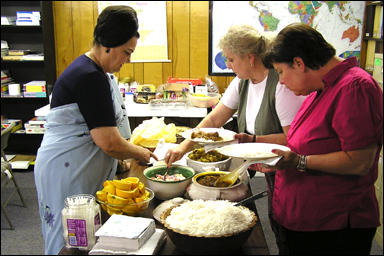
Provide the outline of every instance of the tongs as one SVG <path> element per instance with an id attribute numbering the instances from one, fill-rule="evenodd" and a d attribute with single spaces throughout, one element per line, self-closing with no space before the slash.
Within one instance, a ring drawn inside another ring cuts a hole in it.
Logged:
<path id="1" fill-rule="evenodd" d="M 239 202 L 232 204 L 235 206 L 239 206 L 247 204 L 253 201 L 261 198 L 265 196 L 267 196 L 267 194 L 268 194 L 266 190 L 264 191 L 259 193 L 243 200 Z"/>

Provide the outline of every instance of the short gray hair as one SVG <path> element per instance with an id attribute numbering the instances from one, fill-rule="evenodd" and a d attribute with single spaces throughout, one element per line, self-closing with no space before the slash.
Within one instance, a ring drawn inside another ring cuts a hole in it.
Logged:
<path id="1" fill-rule="evenodd" d="M 221 49 L 225 49 L 229 51 L 242 58 L 247 54 L 252 53 L 260 57 L 264 54 L 268 46 L 271 42 L 275 36 L 275 34 L 271 32 L 267 32 L 261 35 L 257 29 L 250 25 L 243 24 L 241 25 L 235 25 L 231 26 L 227 33 L 219 40 L 218 47 Z"/>

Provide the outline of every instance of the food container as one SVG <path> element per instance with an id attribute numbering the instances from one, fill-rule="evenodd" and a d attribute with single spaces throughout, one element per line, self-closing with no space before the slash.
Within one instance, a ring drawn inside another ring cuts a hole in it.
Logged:
<path id="1" fill-rule="evenodd" d="M 167 170 L 166 165 L 161 165 L 150 167 L 144 170 L 143 174 L 147 179 L 149 187 L 154 191 L 156 198 L 163 200 L 166 200 L 181 196 L 183 196 L 185 192 L 187 187 L 190 183 L 192 178 L 195 174 L 195 172 L 192 168 L 185 166 L 181 165 L 177 165 L 173 164 L 168 170 L 167 174 L 170 175 L 178 174 L 182 174 L 186 179 L 177 181 L 173 181 L 153 180 L 152 177 L 156 177 L 156 174 L 164 175 Z"/>
<path id="2" fill-rule="evenodd" d="M 166 211 L 166 209 L 167 209 L 173 206 L 179 205 L 186 202 L 189 202 L 190 200 L 182 198 L 183 197 L 175 197 L 175 198 L 165 201 L 164 201 L 154 209 L 153 213 L 153 217 L 158 221 L 160 222 L 161 220 L 160 218 L 162 213 Z"/>
<path id="3" fill-rule="evenodd" d="M 242 200 L 246 198 L 249 189 L 245 184 L 242 177 L 239 177 L 238 182 L 231 186 L 222 188 L 220 187 L 211 187 L 199 184 L 197 181 L 199 178 L 208 175 L 223 175 L 229 172 L 215 171 L 210 171 L 208 172 L 204 172 L 196 175 L 192 178 L 192 182 L 187 188 L 186 196 L 193 200 L 199 199 L 208 200 L 228 200 L 232 202 L 237 202 Z"/>
<path id="4" fill-rule="evenodd" d="M 64 202 L 64 207 L 61 213 L 63 229 L 63 234 L 66 248 L 76 248 L 82 250 L 91 250 L 96 242 L 95 232 L 98 230 L 101 225 L 101 217 L 100 206 L 95 201 L 95 196 L 84 194 L 78 194 L 66 198 Z"/>
<path id="5" fill-rule="evenodd" d="M 192 104 L 197 107 L 204 108 L 210 108 L 217 104 L 218 103 L 221 96 L 221 94 L 217 93 L 208 93 L 207 96 L 209 97 L 200 96 L 196 96 L 196 94 L 189 94 L 189 98 L 190 98 Z"/>
<path id="6" fill-rule="evenodd" d="M 156 93 L 157 92 L 139 92 L 135 91 L 133 95 L 134 102 L 137 103 L 147 104 L 149 103 L 151 99 L 155 99 Z"/>
<path id="7" fill-rule="evenodd" d="M 152 110 L 183 110 L 187 109 L 188 105 L 188 101 L 186 100 L 175 100 L 157 99 L 151 99 L 149 102 L 149 108 Z"/>
<path id="8" fill-rule="evenodd" d="M 228 171 L 230 168 L 232 160 L 232 156 L 227 159 L 222 161 L 212 162 L 202 162 L 190 159 L 188 155 L 194 151 L 190 151 L 185 155 L 187 166 L 188 166 L 192 168 L 197 172 L 195 173 L 200 173 L 218 169 L 220 171 Z"/>
<path id="9" fill-rule="evenodd" d="M 146 190 L 149 194 L 147 199 L 136 203 L 132 200 L 132 202 L 127 204 L 111 204 L 105 201 L 100 201 L 102 200 L 97 199 L 97 202 L 101 205 L 102 209 L 108 213 L 109 215 L 116 214 L 121 214 L 129 216 L 139 216 L 143 214 L 148 207 L 150 202 L 154 197 L 155 196 L 154 192 L 150 189 L 149 188 L 145 188 Z"/>
<path id="10" fill-rule="evenodd" d="M 218 255 L 229 254 L 242 247 L 244 243 L 248 240 L 257 221 L 257 218 L 254 212 L 243 206 L 239 206 L 240 211 L 249 212 L 248 218 L 251 220 L 249 224 L 243 225 L 246 227 L 241 230 L 231 234 L 221 235 L 193 235 L 188 232 L 188 228 L 185 232 L 174 229 L 167 223 L 167 219 L 170 215 L 172 211 L 178 207 L 184 206 L 189 203 L 185 203 L 178 206 L 173 206 L 167 209 L 160 217 L 167 235 L 176 247 L 176 248 L 184 253 L 192 255 Z M 206 216 L 217 223 L 222 223 L 222 212 L 218 212 L 213 210 Z M 228 225 L 232 225 L 232 224 L 238 216 L 237 214 L 228 214 L 227 208 L 224 208 L 225 214 L 224 212 Z M 198 228 L 201 223 L 206 228 L 205 218 L 201 218 L 200 213 L 198 218 L 193 219 L 193 226 Z M 216 225 L 209 225 L 210 229 L 218 226 Z M 210 203 L 209 201 L 204 203 Z M 185 217 L 189 220 L 191 219 Z"/>

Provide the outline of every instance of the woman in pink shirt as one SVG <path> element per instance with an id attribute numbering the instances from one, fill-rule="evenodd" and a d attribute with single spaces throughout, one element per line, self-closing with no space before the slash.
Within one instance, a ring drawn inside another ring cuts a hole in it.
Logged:
<path id="1" fill-rule="evenodd" d="M 277 171 L 273 204 L 273 215 L 276 221 L 287 229 L 287 241 L 290 254 L 369 254 L 376 229 L 379 225 L 379 209 L 374 184 L 378 176 L 378 160 L 383 141 L 383 93 L 375 80 L 357 65 L 356 57 L 345 59 L 335 56 L 336 50 L 323 37 L 318 31 L 304 24 L 291 24 L 280 32 L 263 60 L 266 67 L 273 67 L 278 71 L 280 82 L 297 95 L 308 95 L 292 123 L 287 136 L 288 146 L 292 151 L 288 153 L 277 149 L 272 152 L 284 156 L 275 167 L 263 168 L 263 172 Z"/>

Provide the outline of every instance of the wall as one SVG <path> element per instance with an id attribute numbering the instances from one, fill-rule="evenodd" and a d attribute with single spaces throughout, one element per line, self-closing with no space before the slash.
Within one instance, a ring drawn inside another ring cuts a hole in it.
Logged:
<path id="1" fill-rule="evenodd" d="M 209 13 L 209 1 L 167 1 L 167 23 L 168 55 L 171 62 L 145 63 L 135 63 L 125 64 L 119 73 L 114 74 L 119 78 L 129 77 L 142 84 L 155 84 L 156 86 L 166 82 L 169 76 L 177 78 L 201 78 L 204 80 L 208 73 Z M 68 65 L 76 58 L 91 49 L 93 38 L 93 28 L 95 27 L 98 15 L 97 5 L 97 1 L 53 1 L 54 22 L 56 50 L 57 77 L 61 74 Z M 219 86 L 220 92 L 223 92 L 230 82 L 232 81 L 233 77 L 214 76 L 210 78 Z"/>

